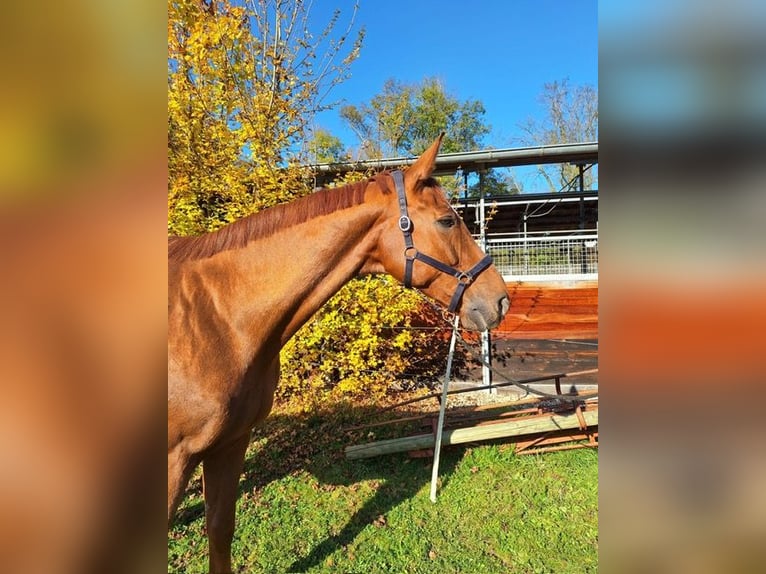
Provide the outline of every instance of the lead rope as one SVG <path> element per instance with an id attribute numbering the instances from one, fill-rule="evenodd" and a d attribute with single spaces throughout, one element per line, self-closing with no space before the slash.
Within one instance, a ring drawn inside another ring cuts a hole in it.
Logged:
<path id="1" fill-rule="evenodd" d="M 430 488 L 430 499 L 432 503 L 436 503 L 436 496 L 444 422 L 445 418 L 449 384 L 451 377 L 451 373 L 456 344 L 458 338 L 468 351 L 472 351 L 471 346 L 459 333 L 459 316 L 455 313 L 452 319 L 452 332 L 444 378 L 434 446 L 432 474 Z M 535 389 L 519 381 L 510 378 L 479 357 L 478 362 L 487 367 L 495 374 L 505 380 L 508 384 L 516 386 L 524 390 L 528 393 L 551 399 L 561 400 L 567 402 L 579 403 L 583 402 L 583 397 L 546 393 Z M 443 315 L 444 321 L 448 320 L 444 313 Z"/>
<path id="2" fill-rule="evenodd" d="M 453 321 L 453 326 L 446 369 L 444 377 L 440 408 L 439 412 L 434 449 L 434 454 L 430 492 L 430 499 L 432 503 L 436 503 L 436 493 L 439 469 L 441 446 L 449 383 L 451 376 L 452 364 L 456 345 L 456 341 L 459 336 L 458 330 L 459 316 L 455 315 Z"/>

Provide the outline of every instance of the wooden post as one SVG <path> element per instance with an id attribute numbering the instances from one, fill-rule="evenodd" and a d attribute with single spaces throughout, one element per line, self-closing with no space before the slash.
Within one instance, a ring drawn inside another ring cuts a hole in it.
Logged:
<path id="1" fill-rule="evenodd" d="M 450 445 L 478 441 L 512 437 L 559 430 L 579 428 L 581 423 L 575 413 L 565 415 L 553 414 L 542 416 L 526 417 L 506 422 L 483 426 L 445 430 L 442 436 L 442 445 Z M 351 460 L 373 457 L 386 454 L 429 448 L 434 447 L 434 433 L 428 433 L 403 438 L 378 441 L 365 444 L 348 446 L 345 450 L 346 457 Z M 587 427 L 598 425 L 598 410 L 582 412 Z"/>

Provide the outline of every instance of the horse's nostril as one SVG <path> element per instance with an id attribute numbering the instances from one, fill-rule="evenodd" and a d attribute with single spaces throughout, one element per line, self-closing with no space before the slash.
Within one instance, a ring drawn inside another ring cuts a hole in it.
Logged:
<path id="1" fill-rule="evenodd" d="M 510 302 L 508 296 L 504 296 L 500 299 L 499 303 L 499 307 L 500 315 L 501 318 L 505 316 L 510 307 Z"/>

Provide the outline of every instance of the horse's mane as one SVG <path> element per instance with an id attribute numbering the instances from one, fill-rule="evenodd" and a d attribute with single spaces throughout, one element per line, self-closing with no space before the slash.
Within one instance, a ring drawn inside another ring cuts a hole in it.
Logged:
<path id="1" fill-rule="evenodd" d="M 365 190 L 371 179 L 335 188 L 323 188 L 299 199 L 272 207 L 234 222 L 216 231 L 193 237 L 169 236 L 168 241 L 168 255 L 169 261 L 179 262 L 206 258 L 222 251 L 242 248 L 252 241 L 270 236 L 278 231 L 307 221 L 313 218 L 357 205 L 363 203 Z"/>

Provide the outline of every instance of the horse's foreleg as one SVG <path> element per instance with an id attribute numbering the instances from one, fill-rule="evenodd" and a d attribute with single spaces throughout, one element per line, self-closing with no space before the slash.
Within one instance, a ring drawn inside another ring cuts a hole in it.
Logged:
<path id="1" fill-rule="evenodd" d="M 177 447 L 168 450 L 168 529 L 170 527 L 177 508 L 183 496 L 187 484 L 195 467 L 199 463 L 199 458 L 190 456 L 180 445 L 175 446 Z"/>
<path id="2" fill-rule="evenodd" d="M 235 508 L 239 478 L 243 471 L 245 454 L 250 438 L 249 433 L 234 442 L 206 454 L 203 463 L 203 478 L 207 531 L 209 542 L 209 561 L 211 574 L 228 574 L 232 573 L 231 560 L 231 546 L 235 523 Z"/>

